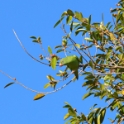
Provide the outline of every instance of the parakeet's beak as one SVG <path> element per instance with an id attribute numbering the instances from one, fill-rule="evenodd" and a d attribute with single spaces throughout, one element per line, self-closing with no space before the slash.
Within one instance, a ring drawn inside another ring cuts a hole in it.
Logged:
<path id="1" fill-rule="evenodd" d="M 59 63 L 60 68 L 62 65 L 62 63 Z"/>

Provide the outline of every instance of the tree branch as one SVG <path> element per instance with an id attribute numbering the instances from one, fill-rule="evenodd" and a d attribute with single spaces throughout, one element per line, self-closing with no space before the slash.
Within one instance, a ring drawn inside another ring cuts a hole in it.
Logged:
<path id="1" fill-rule="evenodd" d="M 29 56 L 34 60 L 42 64 L 50 66 L 49 64 L 42 62 L 37 59 L 30 54 L 23 45 L 19 38 L 18 37 L 15 31 L 13 30 L 15 36 L 17 40 L 20 44 L 21 46 L 28 56 Z"/>

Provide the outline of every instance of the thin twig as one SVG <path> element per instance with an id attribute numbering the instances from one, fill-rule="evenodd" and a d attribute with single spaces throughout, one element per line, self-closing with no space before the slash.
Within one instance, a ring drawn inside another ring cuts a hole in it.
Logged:
<path id="1" fill-rule="evenodd" d="M 12 77 L 6 73 L 1 70 L 0 71 L 1 73 L 9 78 L 15 82 L 15 83 L 28 90 L 36 93 L 41 93 L 46 95 L 54 93 L 62 89 L 72 82 L 74 80 L 72 79 L 67 83 L 65 84 L 61 87 L 55 90 L 48 92 L 44 92 L 38 91 L 28 87 L 21 83 L 15 78 Z M 78 73 L 80 74 L 82 71 L 82 70 Z M 72 72 L 69 76 L 68 74 L 68 77 L 72 74 Z"/>
<path id="2" fill-rule="evenodd" d="M 1 70 L 0 71 L 1 73 L 6 76 L 12 80 L 17 84 L 18 84 L 24 88 L 31 91 L 36 93 L 40 93 L 40 91 L 35 90 L 28 87 L 21 83 L 15 78 L 12 77 L 6 73 Z"/>
<path id="3" fill-rule="evenodd" d="M 71 79 L 69 82 L 65 84 L 61 87 L 57 89 L 50 92 L 47 92 L 46 95 L 54 93 L 62 89 L 68 85 L 73 81 Z"/>
<path id="4" fill-rule="evenodd" d="M 50 56 L 48 54 L 42 46 L 42 43 L 40 43 L 40 47 L 42 51 L 44 51 L 45 54 L 46 52 L 46 56 Z"/>
<path id="5" fill-rule="evenodd" d="M 32 56 L 26 49 L 23 45 L 19 38 L 18 37 L 15 31 L 13 30 L 15 36 L 17 40 L 20 44 L 23 49 L 26 53 L 27 54 L 34 60 L 42 64 L 50 66 L 49 65 L 49 64 L 42 62 Z"/>
<path id="6" fill-rule="evenodd" d="M 59 88 L 50 92 L 47 92 L 46 95 L 51 94 L 63 89 L 64 88 L 68 85 L 73 81 L 75 77 L 68 82 Z M 78 73 L 80 74 L 83 70 L 82 70 Z M 72 73 L 71 72 L 71 74 L 72 74 Z"/>
<path id="7" fill-rule="evenodd" d="M 82 56 L 85 61 L 88 62 L 83 56 L 76 46 L 75 45 L 76 43 L 70 36 L 68 37 L 69 39 L 72 43 L 74 47 L 79 54 L 81 56 Z M 62 29 L 67 36 L 67 33 L 64 27 L 64 25 L 62 25 Z"/>
<path id="8" fill-rule="evenodd" d="M 64 53 L 67 58 L 66 50 L 64 47 Z"/>

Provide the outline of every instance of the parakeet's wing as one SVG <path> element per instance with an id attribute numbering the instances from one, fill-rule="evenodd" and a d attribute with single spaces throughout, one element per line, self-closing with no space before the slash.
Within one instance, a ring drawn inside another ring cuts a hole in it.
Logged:
<path id="1" fill-rule="evenodd" d="M 60 66 L 66 65 L 71 71 L 74 71 L 74 73 L 77 79 L 78 79 L 78 71 L 79 65 L 79 61 L 77 57 L 78 56 L 72 55 L 74 56 L 68 56 L 60 60 Z"/>

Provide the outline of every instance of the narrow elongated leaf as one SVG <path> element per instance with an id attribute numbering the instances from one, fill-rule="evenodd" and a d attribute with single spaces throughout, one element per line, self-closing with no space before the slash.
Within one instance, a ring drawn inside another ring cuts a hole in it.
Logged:
<path id="1" fill-rule="evenodd" d="M 72 16 L 68 16 L 66 19 L 66 23 L 69 24 L 71 22 L 72 18 Z"/>
<path id="2" fill-rule="evenodd" d="M 56 22 L 54 26 L 54 28 L 59 24 L 60 24 L 64 17 L 60 17 L 62 18 Z"/>
<path id="3" fill-rule="evenodd" d="M 72 20 L 70 27 L 70 31 L 72 32 L 73 28 L 73 22 Z"/>
<path id="4" fill-rule="evenodd" d="M 51 75 L 48 75 L 46 76 L 48 80 L 52 81 L 55 80 Z"/>
<path id="5" fill-rule="evenodd" d="M 56 56 L 54 57 L 52 57 L 51 62 L 51 66 L 54 70 L 56 67 L 57 60 Z"/>
<path id="6" fill-rule="evenodd" d="M 91 22 L 91 14 L 89 17 L 89 25 Z"/>
<path id="7" fill-rule="evenodd" d="M 38 100 L 44 97 L 46 95 L 42 93 L 38 93 L 40 94 L 36 94 L 36 97 L 35 95 L 34 100 Z"/>
<path id="8" fill-rule="evenodd" d="M 48 46 L 48 51 L 51 55 L 52 53 L 52 48 L 51 50 L 50 46 Z"/>
<path id="9" fill-rule="evenodd" d="M 64 116 L 64 120 L 65 120 L 70 117 L 70 114 L 68 113 Z"/>
<path id="10" fill-rule="evenodd" d="M 34 39 L 38 39 L 34 36 L 29 37 L 31 38 Z"/>
<path id="11" fill-rule="evenodd" d="M 39 43 L 37 39 L 34 39 L 33 42 L 38 43 Z"/>
<path id="12" fill-rule="evenodd" d="M 85 40 L 89 41 L 93 41 L 93 39 L 89 38 L 85 38 Z"/>
<path id="13" fill-rule="evenodd" d="M 100 119 L 101 115 L 98 115 L 97 118 L 97 123 L 95 124 L 101 124 L 100 121 Z"/>
<path id="14" fill-rule="evenodd" d="M 66 16 L 67 15 L 67 11 L 64 11 L 61 16 L 62 17 Z"/>
<path id="15" fill-rule="evenodd" d="M 103 108 L 100 113 L 101 115 L 100 119 L 100 123 L 102 123 L 104 119 L 106 112 L 106 108 Z"/>
<path id="16" fill-rule="evenodd" d="M 44 85 L 44 87 L 45 89 L 49 87 L 50 85 L 50 83 L 48 83 Z"/>
<path id="17" fill-rule="evenodd" d="M 64 51 L 63 49 L 59 49 L 55 52 L 58 53 Z"/>
<path id="18" fill-rule="evenodd" d="M 6 88 L 11 85 L 15 83 L 13 82 L 12 82 L 8 83 L 8 84 L 3 87 Z"/>
<path id="19" fill-rule="evenodd" d="M 80 49 L 80 44 L 75 44 L 76 47 Z"/>
<path id="20" fill-rule="evenodd" d="M 62 46 L 63 45 L 59 45 L 54 48 L 56 49 L 57 48 L 61 48 Z"/>
<path id="21" fill-rule="evenodd" d="M 87 93 L 83 96 L 83 100 L 87 98 L 88 97 L 94 93 L 88 93 L 90 92 Z"/>

